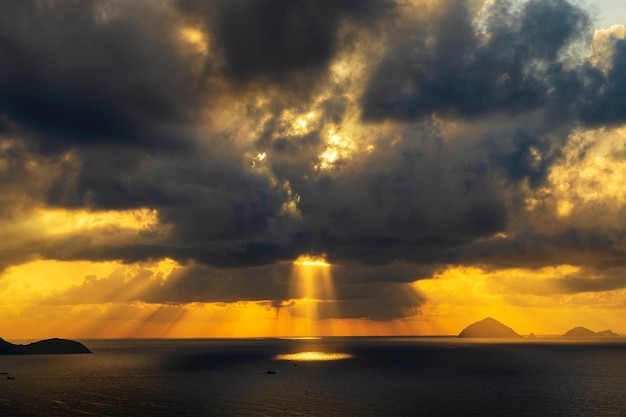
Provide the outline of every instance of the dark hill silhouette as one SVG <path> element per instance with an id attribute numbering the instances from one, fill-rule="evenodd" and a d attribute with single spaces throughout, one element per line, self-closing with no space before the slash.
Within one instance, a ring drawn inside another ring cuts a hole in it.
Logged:
<path id="1" fill-rule="evenodd" d="M 575 327 L 565 333 L 564 336 L 569 337 L 594 337 L 598 335 L 594 332 L 586 328 L 582 327 Z"/>
<path id="2" fill-rule="evenodd" d="M 13 355 L 36 354 L 70 354 L 91 353 L 91 351 L 80 342 L 64 339 L 54 338 L 40 341 L 24 345 L 13 344 L 0 338 L 0 355 Z"/>
<path id="3" fill-rule="evenodd" d="M 586 328 L 582 327 L 575 327 L 564 334 L 565 337 L 577 337 L 581 338 L 588 337 L 610 337 L 619 336 L 618 334 L 613 332 L 610 330 L 605 330 L 597 333 Z"/>
<path id="4" fill-rule="evenodd" d="M 509 327 L 490 317 L 489 317 L 472 324 L 465 328 L 458 336 L 462 338 L 515 338 L 522 337 Z"/>

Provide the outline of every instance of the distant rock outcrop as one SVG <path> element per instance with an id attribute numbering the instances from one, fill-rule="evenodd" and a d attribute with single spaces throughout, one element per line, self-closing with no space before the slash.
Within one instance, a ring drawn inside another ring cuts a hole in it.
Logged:
<path id="1" fill-rule="evenodd" d="M 72 354 L 91 353 L 91 351 L 80 342 L 64 339 L 54 338 L 40 341 L 24 345 L 15 344 L 8 342 L 1 338 L 0 339 L 0 355 L 14 355 L 37 354 Z"/>
<path id="2" fill-rule="evenodd" d="M 613 332 L 610 330 L 606 330 L 598 332 L 595 332 L 583 327 L 575 327 L 564 334 L 565 337 L 576 337 L 580 338 L 593 337 L 610 337 L 619 336 L 618 334 Z"/>
<path id="3" fill-rule="evenodd" d="M 489 317 L 472 324 L 465 328 L 458 336 L 462 338 L 519 338 L 521 336 L 509 327 L 490 317 Z"/>
<path id="4" fill-rule="evenodd" d="M 596 333 L 598 334 L 596 335 L 603 337 L 613 337 L 618 336 L 620 335 L 610 330 L 604 330 Z"/>

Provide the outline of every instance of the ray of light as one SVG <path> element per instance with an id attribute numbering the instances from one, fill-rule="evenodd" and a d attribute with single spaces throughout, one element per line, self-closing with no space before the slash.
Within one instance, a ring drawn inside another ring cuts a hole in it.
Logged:
<path id="1" fill-rule="evenodd" d="M 299 257 L 293 263 L 290 286 L 290 295 L 295 300 L 290 309 L 305 320 L 300 321 L 302 327 L 298 327 L 295 334 L 301 336 L 317 336 L 321 335 L 319 323 L 320 320 L 318 308 L 321 302 L 331 302 L 331 306 L 335 307 L 335 292 L 331 272 L 331 264 L 327 262 L 323 255 L 317 255 L 307 254 Z"/>

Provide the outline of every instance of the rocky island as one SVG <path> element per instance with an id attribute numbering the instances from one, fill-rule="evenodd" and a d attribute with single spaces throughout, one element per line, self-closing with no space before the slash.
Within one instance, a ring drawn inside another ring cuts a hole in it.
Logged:
<path id="1" fill-rule="evenodd" d="M 91 353 L 91 351 L 80 342 L 64 339 L 54 338 L 31 343 L 26 345 L 9 343 L 0 337 L 0 355 L 17 355 L 40 354 L 74 354 Z"/>
<path id="2" fill-rule="evenodd" d="M 519 338 L 521 336 L 509 327 L 490 317 L 489 317 L 472 324 L 462 330 L 458 337 L 463 338 Z"/>
<path id="3" fill-rule="evenodd" d="M 562 336 L 567 337 L 575 337 L 579 338 L 594 337 L 615 337 L 620 335 L 610 330 L 606 330 L 598 332 L 593 331 L 583 327 L 575 327 L 567 332 Z"/>

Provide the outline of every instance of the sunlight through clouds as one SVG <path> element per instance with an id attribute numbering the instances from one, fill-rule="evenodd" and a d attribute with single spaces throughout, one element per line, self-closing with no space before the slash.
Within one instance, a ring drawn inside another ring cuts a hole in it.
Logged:
<path id="1" fill-rule="evenodd" d="M 601 29 L 595 30 L 591 46 L 591 52 L 590 59 L 592 63 L 606 73 L 612 68 L 613 48 L 616 41 L 626 38 L 626 27 L 622 25 L 613 25 L 607 29 Z"/>
<path id="2" fill-rule="evenodd" d="M 203 55 L 207 55 L 209 51 L 209 41 L 207 35 L 200 30 L 195 28 L 189 27 L 185 27 L 181 29 L 180 33 L 183 39 L 199 53 Z"/>
<path id="3" fill-rule="evenodd" d="M 158 224 L 157 210 L 143 209 L 120 211 L 90 212 L 83 210 L 75 211 L 42 209 L 33 213 L 33 218 L 28 220 L 29 223 L 40 223 L 37 227 L 51 235 L 66 234 L 78 231 L 87 231 L 100 228 L 114 228 L 136 230 L 145 230 L 154 227 Z"/>
<path id="4" fill-rule="evenodd" d="M 549 186 L 538 190 L 535 205 L 542 200 L 553 206 L 558 217 L 567 219 L 567 223 L 563 227 L 578 225 L 588 227 L 597 227 L 617 225 L 622 221 L 622 213 L 626 200 L 626 164 L 621 157 L 626 151 L 626 127 L 574 133 L 563 150 L 563 158 L 553 166 L 548 176 Z M 545 224 L 550 228 L 556 226 Z"/>
<path id="5" fill-rule="evenodd" d="M 626 303 L 626 90 L 626 30 L 618 9 L 607 1 L 376 0 L 298 1 L 119 1 L 77 2 L 22 0 L 5 4 L 0 15 L 0 39 L 3 45 L 0 73 L 0 300 L 0 337 L 70 334 L 94 337 L 239 337 L 456 333 L 466 323 L 492 314 L 525 332 L 559 333 L 568 323 L 610 328 L 626 334 L 622 317 Z"/>
<path id="6" fill-rule="evenodd" d="M 328 132 L 328 138 L 325 150 L 320 156 L 321 161 L 319 165 L 320 169 L 329 169 L 349 158 L 356 149 L 354 142 L 349 137 L 345 136 L 338 132 L 336 132 L 334 128 L 330 128 Z"/>
<path id="7" fill-rule="evenodd" d="M 318 315 L 318 310 L 320 303 L 331 303 L 334 307 L 336 298 L 332 274 L 332 265 L 326 261 L 324 255 L 310 255 L 302 255 L 293 262 L 289 292 L 295 300 L 294 304 L 288 308 L 290 312 L 295 313 L 296 317 L 301 317 L 305 319 L 307 327 L 303 329 L 298 329 L 296 334 L 300 336 L 315 336 L 320 335 L 319 329 L 317 323 L 320 319 Z"/>

